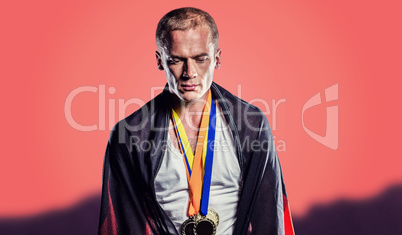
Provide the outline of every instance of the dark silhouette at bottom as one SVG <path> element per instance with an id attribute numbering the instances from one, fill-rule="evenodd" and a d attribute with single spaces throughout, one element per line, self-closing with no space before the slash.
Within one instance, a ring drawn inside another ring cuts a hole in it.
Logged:
<path id="1" fill-rule="evenodd" d="M 30 217 L 16 218 L 0 218 L 0 234 L 3 235 L 96 235 L 98 228 L 101 196 L 99 195 L 92 196 L 72 207 L 64 210 L 60 210 L 52 211 Z"/>
<path id="2" fill-rule="evenodd" d="M 395 235 L 402 234 L 402 185 L 395 185 L 376 197 L 363 200 L 340 200 L 330 204 L 315 206 L 303 217 L 293 217 L 295 232 L 298 235 L 369 235 L 373 234 Z M 17 218 L 0 218 L 0 235 L 96 235 L 97 233 L 100 203 L 100 195 L 95 195 L 68 209 L 49 212 L 34 216 Z"/>
<path id="3" fill-rule="evenodd" d="M 294 227 L 297 235 L 342 235 L 346 234 L 357 235 L 402 235 L 402 185 L 397 185 L 391 187 L 379 195 L 373 198 L 362 200 L 340 200 L 331 204 L 313 207 L 306 216 L 299 218 L 294 218 Z"/>

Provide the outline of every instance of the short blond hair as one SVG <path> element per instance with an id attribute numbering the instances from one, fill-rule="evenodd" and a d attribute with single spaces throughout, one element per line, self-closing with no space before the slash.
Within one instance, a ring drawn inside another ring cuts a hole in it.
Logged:
<path id="1" fill-rule="evenodd" d="M 196 8 L 188 7 L 173 10 L 168 13 L 162 17 L 158 24 L 156 32 L 156 44 L 160 52 L 164 48 L 169 48 L 170 39 L 170 32 L 177 30 L 181 30 L 183 31 L 197 28 L 203 26 L 207 26 L 211 33 L 212 38 L 212 42 L 216 50 L 218 49 L 219 33 L 215 22 L 213 18 L 206 12 L 202 10 Z"/>

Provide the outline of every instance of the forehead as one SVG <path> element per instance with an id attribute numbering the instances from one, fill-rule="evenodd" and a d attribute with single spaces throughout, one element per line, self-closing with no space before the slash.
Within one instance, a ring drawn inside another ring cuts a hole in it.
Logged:
<path id="1" fill-rule="evenodd" d="M 209 29 L 205 27 L 198 27 L 198 28 L 186 30 L 175 30 L 170 33 L 170 54 L 182 54 L 184 55 L 198 53 L 208 53 L 213 46 L 211 33 Z"/>

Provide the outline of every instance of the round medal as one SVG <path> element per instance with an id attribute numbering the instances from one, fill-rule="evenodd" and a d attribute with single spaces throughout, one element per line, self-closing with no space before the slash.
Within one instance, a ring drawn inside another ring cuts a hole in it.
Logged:
<path id="1" fill-rule="evenodd" d="M 180 233 L 182 235 L 215 235 L 216 233 L 217 226 L 219 225 L 219 216 L 217 212 L 212 209 L 208 209 L 208 212 L 205 216 L 200 214 L 200 213 L 195 216 L 191 217 L 184 222 L 181 226 Z"/>
<path id="2" fill-rule="evenodd" d="M 208 213 L 204 216 L 200 214 L 198 214 L 195 218 L 194 230 L 194 234 L 199 235 L 212 235 L 216 234 L 216 230 L 218 225 L 219 225 L 219 216 L 216 211 L 212 209 L 208 209 Z"/>
<path id="3" fill-rule="evenodd" d="M 181 226 L 181 230 L 180 234 L 183 235 L 194 235 L 195 218 L 194 216 L 192 217 L 191 217 L 185 221 L 183 223 Z"/>

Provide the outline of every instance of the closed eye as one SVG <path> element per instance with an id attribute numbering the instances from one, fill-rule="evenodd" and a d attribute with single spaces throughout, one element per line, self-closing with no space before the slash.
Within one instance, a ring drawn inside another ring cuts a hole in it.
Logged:
<path id="1" fill-rule="evenodd" d="M 209 59 L 209 57 L 207 56 L 200 56 L 202 57 L 197 57 L 196 60 L 197 63 L 203 63 Z"/>
<path id="2" fill-rule="evenodd" d="M 170 59 L 167 61 L 169 65 L 170 64 L 178 64 L 183 61 L 184 60 L 182 60 L 175 58 L 174 59 Z"/>

